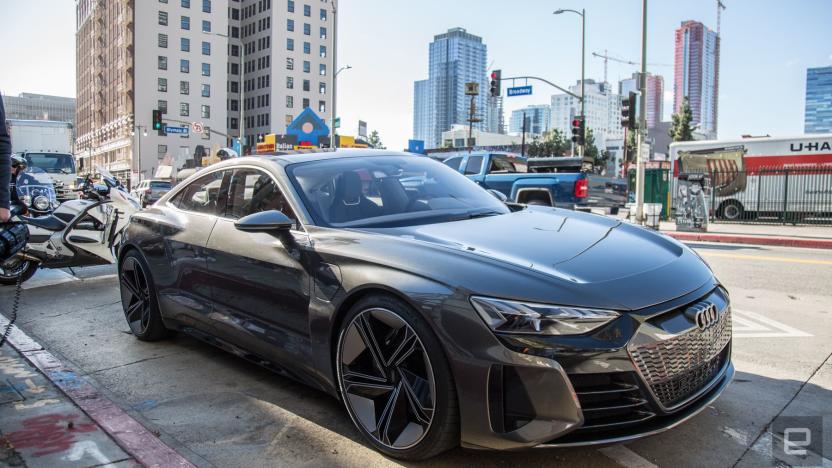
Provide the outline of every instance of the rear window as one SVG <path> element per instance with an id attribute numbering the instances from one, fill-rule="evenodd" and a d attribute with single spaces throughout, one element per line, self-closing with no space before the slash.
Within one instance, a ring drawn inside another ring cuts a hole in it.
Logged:
<path id="1" fill-rule="evenodd" d="M 171 186 L 170 182 L 158 181 L 154 181 L 149 183 L 151 188 L 165 189 L 169 189 L 172 187 Z"/>

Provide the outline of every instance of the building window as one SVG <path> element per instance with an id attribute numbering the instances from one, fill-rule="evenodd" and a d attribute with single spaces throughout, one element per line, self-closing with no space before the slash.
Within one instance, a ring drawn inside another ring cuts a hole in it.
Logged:
<path id="1" fill-rule="evenodd" d="M 187 81 L 180 81 L 180 94 L 184 95 L 188 95 L 189 93 L 189 82 Z"/>
<path id="2" fill-rule="evenodd" d="M 167 57 L 165 56 L 158 56 L 158 69 L 163 70 L 167 70 Z"/>
<path id="3" fill-rule="evenodd" d="M 326 102 L 324 101 L 319 101 L 318 112 L 321 113 L 325 113 L 326 111 Z"/>
<path id="4" fill-rule="evenodd" d="M 167 26 L 168 24 L 168 13 L 163 11 L 159 11 L 158 14 L 158 21 L 159 25 Z"/>
<path id="5" fill-rule="evenodd" d="M 292 19 L 287 19 L 287 31 L 292 32 L 295 30 L 294 25 L 294 20 Z"/>
<path id="6" fill-rule="evenodd" d="M 210 106 L 208 105 L 201 105 L 201 117 L 204 118 L 210 118 Z"/>
<path id="7" fill-rule="evenodd" d="M 231 8 L 231 19 L 234 20 L 239 20 L 240 18 L 240 10 L 237 8 Z"/>
<path id="8" fill-rule="evenodd" d="M 304 35 L 311 35 L 311 25 L 308 23 L 304 23 L 304 26 L 303 31 Z"/>
<path id="9" fill-rule="evenodd" d="M 327 29 L 324 27 L 320 27 L 320 29 L 319 33 L 321 39 L 326 39 L 327 37 Z"/>
<path id="10" fill-rule="evenodd" d="M 168 0 L 159 0 L 159 3 L 167 4 L 168 2 Z"/>
<path id="11" fill-rule="evenodd" d="M 308 73 L 312 72 L 311 71 L 311 62 L 307 61 L 304 61 L 303 64 L 303 72 Z"/>
<path id="12" fill-rule="evenodd" d="M 293 70 L 294 68 L 294 59 L 292 58 L 287 58 L 286 61 L 286 69 L 289 70 Z"/>
<path id="13" fill-rule="evenodd" d="M 187 38 L 181 38 L 180 41 L 180 47 L 181 51 L 185 52 L 189 52 L 190 50 L 190 40 Z"/>
<path id="14" fill-rule="evenodd" d="M 201 68 L 202 66 L 202 76 L 211 76 L 211 72 L 210 65 L 209 63 L 202 63 Z M 232 70 L 236 70 L 235 69 L 232 65 Z"/>
<path id="15" fill-rule="evenodd" d="M 163 144 L 159 144 L 157 147 L 157 153 L 161 159 L 167 152 L 167 145 Z"/>
<path id="16" fill-rule="evenodd" d="M 326 46 L 322 45 L 320 47 L 320 52 L 319 50 L 320 56 L 321 58 L 325 58 L 327 55 L 327 50 Z"/>
<path id="17" fill-rule="evenodd" d="M 293 96 L 286 96 L 286 107 L 289 108 L 293 108 Z"/>
<path id="18" fill-rule="evenodd" d="M 230 91 L 233 93 L 239 93 L 239 82 L 235 81 L 231 81 L 229 82 L 230 86 Z"/>
<path id="19" fill-rule="evenodd" d="M 324 82 L 319 82 L 319 94 L 325 95 L 326 93 L 326 83 Z"/>
<path id="20" fill-rule="evenodd" d="M 239 52 L 240 52 L 239 46 L 235 45 L 231 45 L 231 55 L 235 57 L 239 56 Z"/>
<path id="21" fill-rule="evenodd" d="M 304 5 L 304 16 L 309 17 L 311 17 L 311 6 L 309 5 Z"/>
<path id="22" fill-rule="evenodd" d="M 310 100 L 308 98 L 304 98 L 303 101 L 303 109 L 309 108 L 310 104 Z"/>
<path id="23" fill-rule="evenodd" d="M 295 2 L 292 0 L 288 0 L 288 4 L 287 6 L 288 12 L 293 13 L 295 10 Z"/>
<path id="24" fill-rule="evenodd" d="M 168 46 L 168 35 L 166 34 L 159 33 L 158 36 L 158 46 L 161 48 L 167 48 Z"/>
<path id="25" fill-rule="evenodd" d="M 231 29 L 231 37 L 234 38 L 239 38 L 240 33 L 239 32 L 239 27 L 235 26 L 232 26 Z"/>
<path id="26" fill-rule="evenodd" d="M 237 100 L 231 100 L 230 103 L 230 110 L 233 111 L 238 111 L 239 109 L 239 101 Z"/>
<path id="27" fill-rule="evenodd" d="M 202 84 L 201 87 L 201 96 L 204 97 L 210 97 L 211 93 L 209 84 Z"/>
<path id="28" fill-rule="evenodd" d="M 202 23 L 202 32 L 211 32 L 211 22 L 207 20 L 203 20 Z"/>
<path id="29" fill-rule="evenodd" d="M 180 62 L 180 72 L 185 73 L 189 73 L 189 60 L 185 59 L 181 59 Z"/>
<path id="30" fill-rule="evenodd" d="M 286 88 L 289 89 L 293 89 L 294 87 L 294 82 L 293 77 L 287 76 L 286 79 Z"/>
<path id="31" fill-rule="evenodd" d="M 186 30 L 190 30 L 190 18 L 187 16 L 181 16 L 181 29 Z"/>
<path id="32" fill-rule="evenodd" d="M 160 92 L 167 92 L 167 79 L 165 78 L 158 78 L 157 83 L 157 90 Z"/>
<path id="33" fill-rule="evenodd" d="M 211 55 L 211 46 L 210 42 L 204 41 L 202 43 L 202 54 L 205 55 Z"/>
<path id="34" fill-rule="evenodd" d="M 303 80 L 302 90 L 307 92 L 310 91 L 310 80 Z"/>
<path id="35" fill-rule="evenodd" d="M 157 109 L 163 114 L 167 114 L 167 109 L 168 109 L 166 100 L 158 100 L 157 105 Z"/>
<path id="36" fill-rule="evenodd" d="M 190 0 L 181 0 L 181 4 L 182 8 L 190 8 Z"/>
<path id="37" fill-rule="evenodd" d="M 187 103 L 180 103 L 180 116 L 189 116 L 189 104 Z"/>
<path id="38" fill-rule="evenodd" d="M 320 20 L 322 21 L 326 21 L 327 19 L 327 10 L 325 9 L 320 9 Z"/>
<path id="39" fill-rule="evenodd" d="M 286 47 L 288 51 L 293 51 L 294 49 L 294 40 L 291 38 L 287 38 L 287 40 Z"/>
<path id="40" fill-rule="evenodd" d="M 311 52 L 311 44 L 308 42 L 304 42 L 303 49 L 304 54 L 310 54 Z"/>
<path id="41" fill-rule="evenodd" d="M 239 75 L 239 66 L 237 63 L 232 63 L 230 66 L 232 76 L 233 75 Z M 204 69 L 203 72 L 204 74 Z"/>
<path id="42" fill-rule="evenodd" d="M 326 64 L 320 64 L 319 67 L 319 75 L 324 76 L 326 76 L 327 73 L 326 68 Z"/>
<path id="43" fill-rule="evenodd" d="M 211 0 L 203 0 L 202 3 L 202 11 L 205 13 L 211 13 Z"/>
<path id="44" fill-rule="evenodd" d="M 237 118 L 230 118 L 230 128 L 237 129 L 239 128 L 239 123 Z"/>

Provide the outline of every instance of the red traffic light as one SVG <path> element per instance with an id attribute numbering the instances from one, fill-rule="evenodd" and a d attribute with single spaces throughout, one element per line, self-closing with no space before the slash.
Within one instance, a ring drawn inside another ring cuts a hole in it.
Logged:
<path id="1" fill-rule="evenodd" d="M 496 80 L 497 78 L 497 73 L 494 71 L 492 71 L 490 77 L 491 75 L 491 79 Z"/>
<path id="2" fill-rule="evenodd" d="M 581 123 L 581 120 L 576 118 L 572 120 L 572 127 L 580 127 Z"/>

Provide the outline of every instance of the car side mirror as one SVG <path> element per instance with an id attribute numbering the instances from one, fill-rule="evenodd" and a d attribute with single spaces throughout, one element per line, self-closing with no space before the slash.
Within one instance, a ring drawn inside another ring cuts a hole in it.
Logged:
<path id="1" fill-rule="evenodd" d="M 508 197 L 504 194 L 503 193 L 493 189 L 487 189 L 488 192 L 503 203 L 507 203 Z"/>
<path id="2" fill-rule="evenodd" d="M 250 232 L 283 232 L 288 231 L 295 225 L 295 221 L 288 217 L 282 212 L 275 210 L 270 210 L 252 214 L 244 217 L 235 222 L 235 228 L 241 231 Z"/>

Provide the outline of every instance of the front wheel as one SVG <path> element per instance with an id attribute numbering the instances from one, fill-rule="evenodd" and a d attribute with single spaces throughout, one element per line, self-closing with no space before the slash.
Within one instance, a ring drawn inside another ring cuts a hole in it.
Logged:
<path id="1" fill-rule="evenodd" d="M 24 260 L 18 257 L 15 257 L 0 264 L 0 285 L 16 285 L 19 279 L 21 284 L 31 278 L 36 272 L 40 264 L 30 260 Z"/>
<path id="2" fill-rule="evenodd" d="M 138 252 L 131 250 L 124 257 L 119 269 L 119 280 L 122 304 L 126 319 L 132 333 L 139 339 L 143 341 L 157 341 L 167 337 L 169 333 L 162 320 L 150 271 L 145 260 Z"/>
<path id="3" fill-rule="evenodd" d="M 336 365 L 339 390 L 349 415 L 363 436 L 378 450 L 391 457 L 414 461 L 430 458 L 459 444 L 459 428 L 458 403 L 451 373 L 438 339 L 422 317 L 406 304 L 396 298 L 378 295 L 365 298 L 353 306 L 343 322 L 338 339 Z"/>

